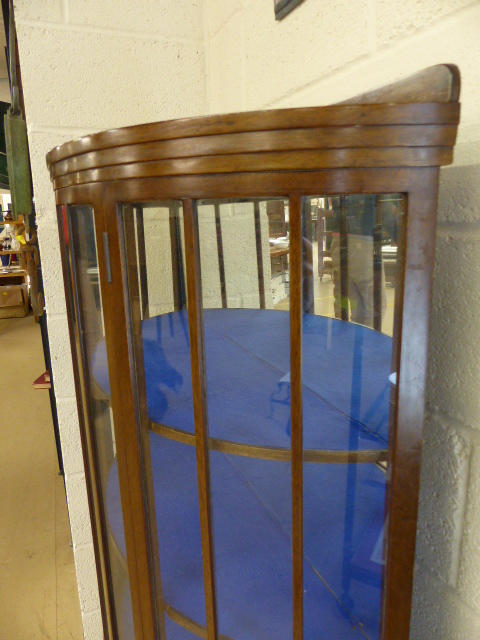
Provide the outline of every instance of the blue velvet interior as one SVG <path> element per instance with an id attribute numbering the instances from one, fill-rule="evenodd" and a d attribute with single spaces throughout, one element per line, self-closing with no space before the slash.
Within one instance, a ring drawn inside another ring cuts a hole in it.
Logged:
<path id="1" fill-rule="evenodd" d="M 285 637 L 285 629 L 291 630 L 291 481 L 289 464 L 236 457 L 212 451 L 211 468 L 217 591 L 220 632 L 236 640 L 251 639 L 274 640 Z M 384 475 L 373 465 L 357 465 L 354 483 L 348 482 L 348 465 L 305 465 L 304 543 L 305 547 L 305 639 L 323 638 L 331 640 L 361 637 L 378 638 L 380 599 L 381 564 L 372 560 L 373 549 L 382 532 L 384 501 Z M 151 446 L 163 592 L 165 600 L 173 607 L 201 624 L 205 625 L 205 614 L 195 454 L 195 449 L 151 434 Z M 118 480 L 114 466 L 109 481 L 108 504 L 110 522 L 124 553 L 125 545 L 119 512 Z"/>
<path id="2" fill-rule="evenodd" d="M 209 428 L 211 437 L 260 446 L 290 447 L 289 427 L 290 403 L 275 402 L 289 391 L 280 381 L 290 371 L 289 354 L 289 316 L 287 312 L 242 310 L 208 310 L 204 312 Z M 391 372 L 391 339 L 369 329 L 319 316 L 305 315 L 303 323 L 303 381 L 304 447 L 327 449 L 373 449 L 385 447 L 388 427 L 389 389 L 388 377 Z M 194 433 L 187 313 L 179 312 L 146 320 L 143 324 L 144 354 L 149 415 L 151 420 Z M 99 385 L 109 393 L 105 348 L 102 342 L 94 356 L 93 371 Z M 351 425 L 356 432 L 352 440 Z"/>
<path id="3" fill-rule="evenodd" d="M 217 593 L 220 632 L 235 640 L 274 640 L 291 637 L 292 581 L 291 556 L 291 477 L 289 464 L 210 452 Z M 375 553 L 381 539 L 384 520 L 385 476 L 374 464 L 334 465 L 304 464 L 304 604 L 306 640 L 377 639 L 380 613 L 381 553 Z M 289 446 L 289 404 L 275 401 L 288 397 L 288 386 L 280 381 L 289 370 L 289 314 L 281 312 L 234 310 L 205 311 L 209 435 L 251 444 Z M 304 439 L 306 448 L 358 449 L 384 447 L 388 420 L 388 376 L 390 372 L 391 340 L 368 329 L 315 316 L 305 316 L 303 337 Z M 164 599 L 173 607 L 204 626 L 205 616 L 195 452 L 194 448 L 151 434 L 151 450 Z M 144 353 L 150 418 L 187 431 L 193 431 L 190 364 L 186 315 L 179 313 L 144 321 Z M 107 502 L 109 521 L 121 547 L 125 551 L 116 465 L 110 473 Z M 98 349 L 94 366 L 96 380 L 108 391 L 104 352 Z M 168 621 L 168 640 L 186 640 L 192 635 Z"/>

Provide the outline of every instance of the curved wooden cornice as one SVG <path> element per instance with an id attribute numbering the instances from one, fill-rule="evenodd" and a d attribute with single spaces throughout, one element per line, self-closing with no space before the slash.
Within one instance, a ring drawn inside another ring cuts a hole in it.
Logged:
<path id="1" fill-rule="evenodd" d="M 440 64 L 413 78 L 357 98 L 355 103 L 321 107 L 253 112 L 177 120 L 116 129 L 84 137 L 55 148 L 46 156 L 55 190 L 75 185 L 142 178 L 209 175 L 279 171 L 305 171 L 346 168 L 418 167 L 450 165 L 459 117 L 458 91 L 459 83 L 456 68 Z M 431 101 L 420 102 L 421 88 Z"/>

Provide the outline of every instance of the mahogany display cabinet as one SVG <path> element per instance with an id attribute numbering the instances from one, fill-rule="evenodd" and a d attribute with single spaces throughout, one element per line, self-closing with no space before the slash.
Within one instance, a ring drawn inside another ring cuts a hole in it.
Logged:
<path id="1" fill-rule="evenodd" d="M 233 114 L 148 124 L 99 133 L 54 148 L 47 157 L 55 190 L 80 422 L 103 617 L 105 638 L 184 640 L 315 640 L 408 639 L 411 609 L 439 167 L 451 163 L 459 116 L 459 75 L 456 67 L 440 64 L 409 79 L 334 106 Z M 320 277 L 324 257 L 331 259 L 328 274 Z"/>

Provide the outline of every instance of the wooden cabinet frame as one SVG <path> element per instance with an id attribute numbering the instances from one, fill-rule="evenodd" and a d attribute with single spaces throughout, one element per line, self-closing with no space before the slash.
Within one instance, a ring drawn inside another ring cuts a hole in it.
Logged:
<path id="1" fill-rule="evenodd" d="M 107 528 L 98 500 L 95 444 L 90 434 L 91 420 L 84 400 L 86 380 L 82 370 L 77 307 L 65 244 L 64 211 L 70 205 L 92 205 L 94 214 L 119 475 L 136 639 L 165 638 L 149 447 L 149 426 L 142 409 L 131 335 L 131 321 L 124 278 L 127 268 L 120 232 L 121 204 L 181 199 L 184 208 L 191 349 L 207 624 L 205 632 L 191 627 L 192 632 L 212 640 L 218 638 L 214 576 L 208 455 L 208 426 L 205 413 L 204 346 L 202 336 L 196 199 L 286 197 L 290 199 L 291 237 L 291 343 L 293 555 L 293 639 L 303 638 L 302 516 L 303 474 L 301 379 L 302 254 L 300 213 L 302 196 L 403 193 L 407 200 L 404 275 L 397 299 L 394 344 L 399 370 L 391 423 L 388 489 L 388 547 L 382 637 L 387 640 L 407 640 L 409 632 L 419 488 L 431 289 L 434 255 L 439 166 L 451 163 L 459 115 L 459 80 L 457 68 L 439 65 L 414 78 L 361 97 L 352 103 L 326 107 L 239 114 L 177 121 L 112 130 L 63 145 L 48 153 L 48 163 L 56 192 L 76 382 L 106 638 L 116 637 L 106 544 Z"/>

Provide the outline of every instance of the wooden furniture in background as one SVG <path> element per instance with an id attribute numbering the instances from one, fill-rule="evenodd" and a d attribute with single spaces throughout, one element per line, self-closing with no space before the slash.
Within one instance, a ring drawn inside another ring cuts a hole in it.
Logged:
<path id="1" fill-rule="evenodd" d="M 8 265 L 0 265 L 0 318 L 21 317 L 27 315 L 29 304 L 28 279 L 28 274 L 25 267 L 25 258 L 20 250 L 2 250 L 0 252 L 0 256 L 9 256 Z M 0 231 L 2 231 L 6 224 L 16 229 L 23 227 L 23 221 L 6 221 L 4 220 L 0 222 Z"/>

